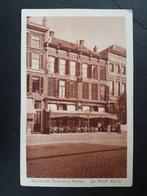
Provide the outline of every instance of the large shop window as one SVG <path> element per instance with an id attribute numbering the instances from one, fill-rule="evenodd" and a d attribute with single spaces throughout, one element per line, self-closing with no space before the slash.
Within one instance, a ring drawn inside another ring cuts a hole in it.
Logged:
<path id="1" fill-rule="evenodd" d="M 65 75 L 65 70 L 66 60 L 62 59 L 59 59 L 59 72 L 61 75 Z"/>
<path id="2" fill-rule="evenodd" d="M 76 106 L 74 105 L 67 105 L 67 111 L 72 112 L 76 111 Z"/>
<path id="3" fill-rule="evenodd" d="M 110 81 L 110 95 L 114 95 L 114 81 Z"/>
<path id="4" fill-rule="evenodd" d="M 59 97 L 61 98 L 65 98 L 65 81 L 61 80 L 60 79 L 59 86 Z"/>
<path id="5" fill-rule="evenodd" d="M 54 68 L 55 64 L 55 57 L 49 56 L 48 59 L 48 69 L 49 73 L 54 73 L 55 67 Z"/>
<path id="6" fill-rule="evenodd" d="M 58 80 L 54 78 L 48 78 L 48 96 L 58 97 L 59 95 L 59 80 Z"/>
<path id="7" fill-rule="evenodd" d="M 106 100 L 106 89 L 105 85 L 101 85 L 100 88 L 100 100 L 103 100 L 101 101 Z"/>
<path id="8" fill-rule="evenodd" d="M 38 36 L 32 35 L 31 40 L 31 46 L 32 48 L 36 48 L 39 49 L 40 47 L 40 37 Z"/>
<path id="9" fill-rule="evenodd" d="M 106 80 L 106 67 L 100 66 L 100 80 Z"/>
<path id="10" fill-rule="evenodd" d="M 75 76 L 76 74 L 76 62 L 74 61 L 70 61 L 70 74 L 71 76 Z"/>
<path id="11" fill-rule="evenodd" d="M 92 93 L 91 91 L 92 95 L 92 100 L 98 100 L 98 85 L 96 84 L 91 84 L 91 89 Z"/>
<path id="12" fill-rule="evenodd" d="M 48 111 L 57 111 L 57 104 L 48 104 Z"/>
<path id="13" fill-rule="evenodd" d="M 88 65 L 86 64 L 82 64 L 82 68 L 83 78 L 87 78 L 88 74 L 87 73 Z"/>
<path id="14" fill-rule="evenodd" d="M 82 90 L 83 98 L 85 99 L 89 99 L 89 83 L 85 82 L 82 84 Z"/>
<path id="15" fill-rule="evenodd" d="M 90 111 L 90 106 L 83 106 L 83 111 Z"/>
<path id="16" fill-rule="evenodd" d="M 37 54 L 33 53 L 32 56 L 32 68 L 35 69 L 39 69 L 40 67 L 40 63 L 39 54 Z"/>

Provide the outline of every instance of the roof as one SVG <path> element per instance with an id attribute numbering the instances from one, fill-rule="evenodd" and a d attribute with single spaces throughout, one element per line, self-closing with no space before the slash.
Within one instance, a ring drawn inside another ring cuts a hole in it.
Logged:
<path id="1" fill-rule="evenodd" d="M 126 49 L 120 46 L 116 45 L 113 45 L 109 46 L 109 47 L 105 49 L 100 52 L 99 53 L 102 59 L 103 58 L 108 58 L 108 53 L 112 53 L 120 56 L 126 57 Z"/>
<path id="2" fill-rule="evenodd" d="M 89 49 L 83 45 L 67 41 L 54 37 L 51 39 L 51 43 L 50 41 L 49 46 L 58 47 L 63 49 L 72 51 L 73 52 L 81 52 L 85 54 L 85 55 L 92 56 L 99 58 L 99 54 Z"/>

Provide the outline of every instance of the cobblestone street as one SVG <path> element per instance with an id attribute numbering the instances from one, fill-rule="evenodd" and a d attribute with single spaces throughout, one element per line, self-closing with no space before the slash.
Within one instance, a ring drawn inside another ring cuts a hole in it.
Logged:
<path id="1" fill-rule="evenodd" d="M 29 148 L 28 158 L 27 165 L 27 172 L 28 177 L 34 177 L 39 178 L 37 177 L 48 178 L 126 178 L 126 162 L 127 152 L 126 147 L 111 146 L 92 144 L 62 144 L 60 145 L 45 146 L 43 147 L 39 146 L 35 151 L 39 153 L 33 153 L 36 147 L 34 145 L 34 149 Z M 38 154 L 42 152 L 42 157 Z M 64 153 L 62 152 L 64 148 Z M 49 150 L 53 149 L 53 151 Z"/>

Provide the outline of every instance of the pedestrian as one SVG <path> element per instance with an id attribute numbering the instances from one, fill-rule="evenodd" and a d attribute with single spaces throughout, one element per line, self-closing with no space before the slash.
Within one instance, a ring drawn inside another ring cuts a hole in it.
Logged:
<path id="1" fill-rule="evenodd" d="M 98 126 L 98 131 L 102 131 L 102 125 L 99 121 Z"/>
<path id="2" fill-rule="evenodd" d="M 107 127 L 107 132 L 110 133 L 111 131 L 111 125 L 109 123 Z"/>
<path id="3" fill-rule="evenodd" d="M 116 127 L 116 132 L 119 134 L 121 134 L 121 125 L 119 121 L 118 120 Z"/>

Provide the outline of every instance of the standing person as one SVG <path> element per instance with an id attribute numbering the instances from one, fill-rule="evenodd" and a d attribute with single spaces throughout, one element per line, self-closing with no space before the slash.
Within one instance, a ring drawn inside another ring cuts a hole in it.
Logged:
<path id="1" fill-rule="evenodd" d="M 107 127 L 107 132 L 110 133 L 111 131 L 111 125 L 109 123 Z"/>
<path id="2" fill-rule="evenodd" d="M 100 122 L 98 124 L 98 131 L 102 131 L 102 126 Z"/>
<path id="3" fill-rule="evenodd" d="M 116 132 L 119 134 L 121 134 L 121 125 L 119 121 L 118 120 L 116 127 Z"/>

